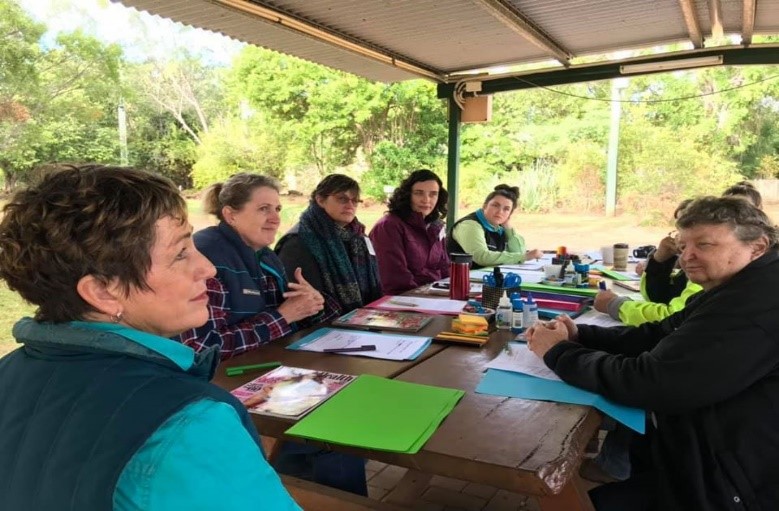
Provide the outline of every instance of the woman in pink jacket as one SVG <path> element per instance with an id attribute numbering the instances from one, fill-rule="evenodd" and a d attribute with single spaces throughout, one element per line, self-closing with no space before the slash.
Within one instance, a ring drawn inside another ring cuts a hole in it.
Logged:
<path id="1" fill-rule="evenodd" d="M 448 196 L 440 178 L 430 170 L 422 169 L 413 172 L 396 188 L 389 201 L 389 211 L 379 220 L 370 233 L 370 238 L 375 249 L 383 291 L 387 294 L 398 294 L 449 276 L 449 258 L 446 251 L 444 222 L 440 219 L 446 216 Z"/>

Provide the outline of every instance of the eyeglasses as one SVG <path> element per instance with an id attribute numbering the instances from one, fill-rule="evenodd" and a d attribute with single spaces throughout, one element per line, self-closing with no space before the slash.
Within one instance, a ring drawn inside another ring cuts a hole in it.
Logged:
<path id="1" fill-rule="evenodd" d="M 362 200 L 357 197 L 353 198 L 349 197 L 345 195 L 331 195 L 338 203 L 342 205 L 346 205 L 350 203 L 356 206 L 363 202 Z"/>

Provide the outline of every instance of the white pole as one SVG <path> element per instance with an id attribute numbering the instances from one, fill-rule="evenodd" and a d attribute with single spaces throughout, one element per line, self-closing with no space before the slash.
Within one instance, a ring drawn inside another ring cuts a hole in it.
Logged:
<path id="1" fill-rule="evenodd" d="M 621 113 L 621 90 L 627 86 L 628 82 L 627 78 L 617 78 L 612 81 L 611 98 L 611 118 L 608 148 L 606 182 L 606 216 L 615 216 L 616 202 L 617 169 L 618 157 L 619 132 Z"/>

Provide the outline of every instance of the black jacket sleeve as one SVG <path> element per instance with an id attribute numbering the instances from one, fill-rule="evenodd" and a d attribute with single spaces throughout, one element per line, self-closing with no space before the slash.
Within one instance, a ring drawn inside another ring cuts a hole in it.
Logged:
<path id="1" fill-rule="evenodd" d="M 300 267 L 304 278 L 316 289 L 321 293 L 325 295 L 324 285 L 319 266 L 315 259 L 301 241 L 296 233 L 289 233 L 280 239 L 276 246 L 276 252 L 284 266 L 288 279 L 294 280 L 294 273 L 296 268 Z"/>
<path id="2" fill-rule="evenodd" d="M 545 363 L 566 382 L 597 393 L 621 403 L 663 413 L 677 413 L 723 401 L 739 393 L 773 370 L 779 359 L 779 344 L 768 325 L 775 324 L 775 310 L 756 315 L 742 314 L 723 315 L 720 309 L 703 306 L 685 317 L 686 309 L 660 322 L 613 332 L 605 332 L 601 329 L 583 328 L 580 332 L 582 343 L 566 342 L 558 344 L 544 356 Z M 636 354 L 639 348 L 653 345 L 652 349 Z M 599 351 L 608 346 L 612 352 Z"/>
<path id="3" fill-rule="evenodd" d="M 663 262 L 657 262 L 654 258 L 653 253 L 648 256 L 645 271 L 645 290 L 648 298 L 651 302 L 668 304 L 674 298 L 680 295 L 688 283 L 686 276 L 682 271 L 672 276 L 678 258 L 674 256 Z"/>

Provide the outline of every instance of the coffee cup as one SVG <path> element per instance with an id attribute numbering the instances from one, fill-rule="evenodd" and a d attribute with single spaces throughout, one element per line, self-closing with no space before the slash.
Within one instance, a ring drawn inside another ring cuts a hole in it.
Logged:
<path id="1" fill-rule="evenodd" d="M 624 243 L 617 243 L 613 245 L 613 266 L 615 270 L 623 271 L 627 270 L 628 252 L 629 248 L 628 244 Z"/>

